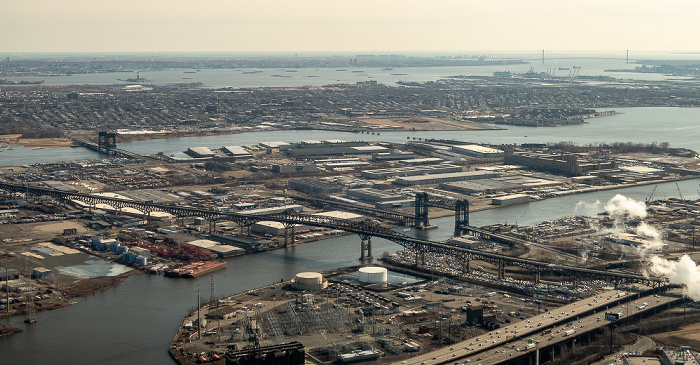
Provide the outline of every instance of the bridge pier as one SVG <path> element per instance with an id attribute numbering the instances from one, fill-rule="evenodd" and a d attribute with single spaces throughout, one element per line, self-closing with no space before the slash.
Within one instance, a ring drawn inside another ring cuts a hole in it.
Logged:
<path id="1" fill-rule="evenodd" d="M 469 274 L 470 272 L 470 255 L 465 255 L 463 259 L 463 273 L 465 274 Z"/>
<path id="2" fill-rule="evenodd" d="M 284 246 L 286 247 L 291 244 L 292 245 L 296 244 L 295 243 L 295 237 L 294 224 L 285 224 L 285 237 Z M 290 241 L 291 238 L 291 243 Z"/>
<path id="3" fill-rule="evenodd" d="M 372 236 L 366 235 L 360 235 L 361 241 L 361 254 L 359 259 L 362 260 L 369 259 L 373 257 L 372 255 L 372 251 L 371 240 Z"/>
<path id="4" fill-rule="evenodd" d="M 536 285 L 540 284 L 541 277 L 541 273 L 539 268 L 536 268 L 535 272 L 535 276 L 534 283 Z"/>
<path id="5" fill-rule="evenodd" d="M 454 236 L 460 236 L 464 233 L 465 227 L 469 226 L 469 203 L 467 199 L 458 200 L 455 204 L 455 223 Z"/>
<path id="6" fill-rule="evenodd" d="M 505 278 L 505 263 L 503 260 L 499 260 L 498 265 L 498 279 L 501 280 Z"/>
<path id="7" fill-rule="evenodd" d="M 425 227 L 429 225 L 428 208 L 428 194 L 424 192 L 417 192 L 415 196 L 415 214 L 414 223 L 416 228 L 421 228 Z"/>

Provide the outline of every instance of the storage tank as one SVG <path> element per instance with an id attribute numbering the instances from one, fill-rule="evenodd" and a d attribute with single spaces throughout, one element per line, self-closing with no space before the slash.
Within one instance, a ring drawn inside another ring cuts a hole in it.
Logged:
<path id="1" fill-rule="evenodd" d="M 297 274 L 293 281 L 293 287 L 300 290 L 316 290 L 324 288 L 327 286 L 327 280 L 324 279 L 321 273 L 315 272 L 303 272 Z"/>
<path id="2" fill-rule="evenodd" d="M 372 284 L 377 283 L 382 283 L 387 282 L 387 269 L 380 267 L 364 267 L 359 269 L 359 281 L 362 283 Z"/>
<path id="3" fill-rule="evenodd" d="M 147 258 L 143 256 L 138 256 L 135 260 L 135 264 L 142 266 L 146 266 L 147 264 Z"/>
<path id="4" fill-rule="evenodd" d="M 127 262 L 127 263 L 129 262 L 129 258 L 130 254 L 128 252 L 124 252 L 123 254 L 122 252 L 122 260 L 123 262 Z"/>
<path id="5" fill-rule="evenodd" d="M 120 246 L 120 243 L 118 242 L 113 243 L 109 244 L 109 250 L 115 252 L 117 252 Z"/>
<path id="6" fill-rule="evenodd" d="M 120 246 L 118 249 L 118 253 L 124 254 L 124 253 L 128 252 L 129 249 L 128 246 Z"/>

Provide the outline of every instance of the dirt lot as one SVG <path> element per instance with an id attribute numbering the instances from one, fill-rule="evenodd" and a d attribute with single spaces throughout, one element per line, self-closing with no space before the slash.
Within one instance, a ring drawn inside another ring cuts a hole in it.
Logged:
<path id="1" fill-rule="evenodd" d="M 406 130 L 473 130 L 493 129 L 492 127 L 485 125 L 472 123 L 458 122 L 449 120 L 425 117 L 416 117 L 414 118 L 375 118 L 361 119 L 361 122 L 372 125 L 385 125 L 398 126 L 402 127 Z"/>
<path id="2" fill-rule="evenodd" d="M 34 139 L 20 138 L 22 134 L 8 134 L 6 135 L 0 135 L 0 141 L 9 144 L 16 145 L 20 145 L 26 147 L 66 147 L 73 146 L 76 144 L 68 138 L 40 138 Z"/>
<path id="3" fill-rule="evenodd" d="M 700 323 L 695 323 L 690 325 L 682 327 L 682 328 L 676 331 L 668 332 L 654 335 L 650 337 L 659 343 L 680 345 L 690 346 L 695 349 L 700 349 Z"/>

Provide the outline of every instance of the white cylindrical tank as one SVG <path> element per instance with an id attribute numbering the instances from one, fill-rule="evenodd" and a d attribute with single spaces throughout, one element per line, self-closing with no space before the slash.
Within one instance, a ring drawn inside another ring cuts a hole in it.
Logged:
<path id="1" fill-rule="evenodd" d="M 297 289 L 304 290 L 316 290 L 324 288 L 324 280 L 322 274 L 317 272 L 301 272 L 296 275 L 293 283 L 293 287 Z"/>
<path id="2" fill-rule="evenodd" d="M 366 283 L 370 284 L 375 283 L 383 283 L 387 281 L 387 269 L 380 267 L 364 267 L 359 269 L 359 281 L 362 283 Z"/>

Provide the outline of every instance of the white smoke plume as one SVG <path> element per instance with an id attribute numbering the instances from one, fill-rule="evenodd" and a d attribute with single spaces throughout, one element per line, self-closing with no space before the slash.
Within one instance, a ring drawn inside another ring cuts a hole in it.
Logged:
<path id="1" fill-rule="evenodd" d="M 632 218 L 645 218 L 647 215 L 646 204 L 627 197 L 620 194 L 617 194 L 606 204 L 604 208 L 606 212 L 612 216 L 619 216 L 627 214 Z"/>
<path id="2" fill-rule="evenodd" d="M 667 277 L 672 284 L 684 284 L 687 288 L 689 297 L 696 301 L 700 301 L 700 270 L 695 262 L 687 255 L 684 255 L 677 261 L 671 261 L 655 256 L 651 257 L 650 261 L 652 265 L 650 268 L 651 273 Z"/>
<path id="3" fill-rule="evenodd" d="M 599 200 L 597 200 L 593 203 L 589 203 L 581 201 L 577 202 L 575 206 L 575 211 L 577 212 L 582 210 L 584 214 L 588 216 L 594 216 L 598 213 L 600 208 L 600 204 L 601 204 Z"/>
<path id="4" fill-rule="evenodd" d="M 644 222 L 641 222 L 635 229 L 635 233 L 642 237 L 646 238 L 645 243 L 639 247 L 640 253 L 643 254 L 647 251 L 653 250 L 654 251 L 662 249 L 664 244 L 661 238 L 661 234 L 655 227 L 651 226 Z"/>

